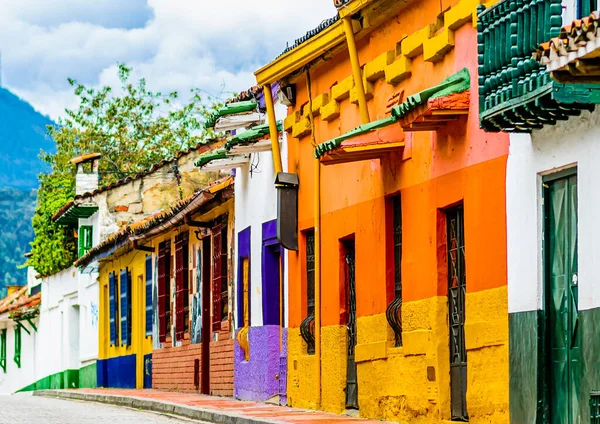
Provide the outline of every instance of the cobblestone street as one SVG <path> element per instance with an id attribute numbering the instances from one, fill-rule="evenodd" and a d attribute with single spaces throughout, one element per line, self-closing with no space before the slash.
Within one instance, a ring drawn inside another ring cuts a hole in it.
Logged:
<path id="1" fill-rule="evenodd" d="M 142 423 L 153 424 L 174 424 L 188 422 L 172 417 L 101 404 L 80 402 L 16 394 L 18 395 L 0 395 L 0 424 L 78 424 L 99 423 L 122 424 Z"/>

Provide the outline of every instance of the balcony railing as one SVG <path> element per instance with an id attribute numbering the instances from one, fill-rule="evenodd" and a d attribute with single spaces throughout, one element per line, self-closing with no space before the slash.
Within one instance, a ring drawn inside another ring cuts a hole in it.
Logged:
<path id="1" fill-rule="evenodd" d="M 506 131 L 513 132 L 527 132 L 580 113 L 585 109 L 594 109 L 587 94 L 596 87 L 581 87 L 582 96 L 573 96 L 573 90 L 578 90 L 577 85 L 566 86 L 552 81 L 544 66 L 535 60 L 532 55 L 539 45 L 558 35 L 562 24 L 562 11 L 561 0 L 504 0 L 488 9 L 480 5 L 478 24 L 478 56 L 480 116 L 480 124 L 483 129 L 490 132 Z"/>

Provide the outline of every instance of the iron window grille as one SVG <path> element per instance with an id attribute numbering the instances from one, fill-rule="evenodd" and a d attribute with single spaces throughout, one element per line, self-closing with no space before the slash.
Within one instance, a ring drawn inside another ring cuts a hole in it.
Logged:
<path id="1" fill-rule="evenodd" d="M 447 238 L 448 285 L 448 295 L 449 317 L 451 384 L 451 417 L 453 421 L 467 422 L 469 421 L 466 402 L 467 380 L 467 356 L 464 325 L 465 320 L 466 282 L 464 224 L 464 213 L 462 205 L 446 210 Z"/>
<path id="2" fill-rule="evenodd" d="M 170 277 L 171 267 L 170 244 L 170 239 L 159 243 L 158 258 L 158 305 L 159 327 L 159 340 L 162 344 L 166 342 L 167 335 L 170 331 Z"/>
<path id="3" fill-rule="evenodd" d="M 600 424 L 600 391 L 594 390 L 596 391 L 591 391 L 590 396 L 589 405 L 590 403 L 590 424 Z"/>
<path id="4" fill-rule="evenodd" d="M 0 333 L 0 368 L 2 368 L 3 372 L 6 373 L 6 358 L 7 354 L 6 351 L 7 329 L 2 329 Z"/>
<path id="5" fill-rule="evenodd" d="M 176 271 L 175 276 L 176 292 L 175 307 L 175 323 L 177 340 L 183 340 L 184 333 L 189 331 L 188 325 L 189 317 L 189 237 L 188 233 L 182 233 L 175 238 L 175 260 Z"/>
<path id="6" fill-rule="evenodd" d="M 21 326 L 22 325 L 18 324 L 17 325 L 14 329 L 15 348 L 14 353 L 14 361 L 17 365 L 18 368 L 21 368 L 21 359 L 22 333 Z"/>
<path id="7" fill-rule="evenodd" d="M 229 296 L 228 289 L 228 228 L 228 215 L 226 214 L 222 216 L 222 221 L 221 254 L 221 259 L 222 263 L 221 268 L 222 273 L 221 286 L 221 310 L 222 308 L 221 316 L 222 320 L 228 320 L 229 305 L 228 300 Z"/>
<path id="8" fill-rule="evenodd" d="M 399 195 L 391 198 L 391 204 L 393 211 L 393 226 L 394 272 L 394 298 L 387 308 L 386 313 L 387 320 L 394 333 L 396 347 L 402 346 L 402 318 L 401 314 L 402 306 L 402 275 L 401 271 L 402 255 L 402 222 L 401 199 Z"/>
<path id="9" fill-rule="evenodd" d="M 302 322 L 300 326 L 300 333 L 307 345 L 307 354 L 315 354 L 315 337 L 314 333 L 315 317 L 315 234 L 314 229 L 305 233 L 306 249 L 306 271 L 307 293 L 307 316 Z"/>

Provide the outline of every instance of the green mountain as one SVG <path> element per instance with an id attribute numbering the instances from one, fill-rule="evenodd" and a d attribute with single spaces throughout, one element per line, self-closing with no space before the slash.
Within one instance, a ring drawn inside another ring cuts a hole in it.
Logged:
<path id="1" fill-rule="evenodd" d="M 52 153 L 55 149 L 53 141 L 46 136 L 46 126 L 53 123 L 49 118 L 40 114 L 31 105 L 4 88 L 0 88 L 0 187 L 9 187 L 27 190 L 38 187 L 37 176 L 45 167 L 38 157 L 41 148 Z"/>
<path id="2" fill-rule="evenodd" d="M 35 111 L 31 105 L 6 89 L 0 88 L 0 298 L 4 297 L 7 285 L 26 285 L 27 270 L 16 268 L 25 261 L 23 255 L 29 251 L 29 243 L 33 238 L 32 220 L 36 201 L 37 177 L 40 172 L 47 170 L 47 166 L 38 159 L 41 148 L 52 153 L 55 149 L 54 144 L 46 135 L 46 126 L 53 123 L 50 119 Z"/>

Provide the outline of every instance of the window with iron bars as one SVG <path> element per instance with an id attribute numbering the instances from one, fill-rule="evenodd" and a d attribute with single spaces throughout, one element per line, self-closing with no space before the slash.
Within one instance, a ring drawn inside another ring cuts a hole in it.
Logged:
<path id="1" fill-rule="evenodd" d="M 300 329 L 301 335 L 307 344 L 307 354 L 315 354 L 315 338 L 314 334 L 315 314 L 315 234 L 314 230 L 305 232 L 306 271 L 307 303 L 307 316 L 300 325 Z"/>
<path id="2" fill-rule="evenodd" d="M 402 306 L 402 274 L 401 270 L 402 258 L 402 218 L 401 199 L 400 195 L 396 195 L 388 200 L 388 205 L 391 209 L 391 225 L 388 226 L 388 231 L 393 234 L 394 295 L 394 298 L 388 306 L 386 310 L 386 315 L 388 322 L 394 333 L 395 344 L 396 348 L 402 346 L 402 318 L 401 314 Z M 387 215 L 390 216 L 389 212 Z"/>

